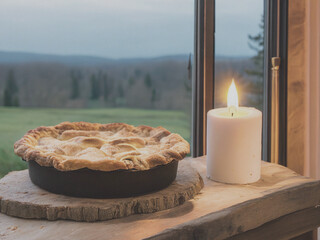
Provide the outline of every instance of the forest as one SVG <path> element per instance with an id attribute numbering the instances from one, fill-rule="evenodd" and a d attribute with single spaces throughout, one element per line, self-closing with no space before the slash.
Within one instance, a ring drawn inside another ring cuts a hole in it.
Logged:
<path id="1" fill-rule="evenodd" d="M 81 56 L 62 56 L 7 52 L 0 52 L 0 106 L 6 106 L 46 108 L 112 108 L 117 107 L 151 109 L 184 110 L 191 106 L 192 56 L 188 55 L 169 56 L 145 59 L 126 59 L 118 60 Z M 255 67 L 254 62 L 249 58 L 233 58 L 217 57 L 215 68 L 215 100 L 216 106 L 225 106 L 225 99 L 227 88 L 233 77 L 241 91 L 240 96 L 240 104 L 245 105 L 250 105 L 262 108 L 262 81 L 259 77 L 248 74 L 248 70 Z"/>

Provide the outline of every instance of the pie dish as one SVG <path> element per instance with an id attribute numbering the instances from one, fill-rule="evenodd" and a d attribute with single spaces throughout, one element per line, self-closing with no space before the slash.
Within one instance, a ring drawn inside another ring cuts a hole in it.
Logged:
<path id="1" fill-rule="evenodd" d="M 62 171 L 71 171 L 85 168 L 93 170 L 105 171 L 106 172 L 118 170 L 130 170 L 139 171 L 148 170 L 157 166 L 168 164 L 175 160 L 182 160 L 189 152 L 189 144 L 179 135 L 171 132 L 162 127 L 134 126 L 122 123 L 103 124 L 82 122 L 64 122 L 58 125 L 47 127 L 39 127 L 30 131 L 14 144 L 14 152 L 23 159 L 27 161 L 34 161 L 39 165 L 45 167 L 53 167 L 57 170 Z"/>

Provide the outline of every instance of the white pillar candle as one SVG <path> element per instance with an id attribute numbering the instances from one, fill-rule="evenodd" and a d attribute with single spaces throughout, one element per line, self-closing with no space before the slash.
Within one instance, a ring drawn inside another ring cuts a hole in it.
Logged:
<path id="1" fill-rule="evenodd" d="M 207 176 L 208 178 L 219 182 L 237 184 L 245 184 L 255 182 L 260 179 L 261 157 L 261 143 L 262 121 L 262 112 L 254 108 L 242 107 L 234 106 L 238 100 L 234 101 L 230 105 L 229 94 L 228 95 L 228 108 L 221 108 L 210 110 L 207 115 Z M 229 92 L 230 94 L 231 87 L 230 86 Z"/>

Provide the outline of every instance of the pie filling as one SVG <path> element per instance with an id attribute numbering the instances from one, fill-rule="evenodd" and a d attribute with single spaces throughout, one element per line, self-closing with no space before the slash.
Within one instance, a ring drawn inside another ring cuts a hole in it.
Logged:
<path id="1" fill-rule="evenodd" d="M 42 166 L 52 166 L 59 170 L 64 171 L 86 168 L 104 171 L 111 171 L 121 169 L 127 169 L 146 170 L 159 165 L 163 165 L 175 160 L 182 160 L 189 152 L 189 144 L 180 135 L 172 133 L 162 127 L 153 128 L 146 126 L 142 126 L 136 127 L 122 123 L 104 124 L 87 123 L 83 122 L 73 123 L 65 122 L 56 126 L 50 127 L 42 127 L 29 131 L 23 138 L 16 142 L 15 147 L 15 153 L 27 161 L 34 160 Z"/>

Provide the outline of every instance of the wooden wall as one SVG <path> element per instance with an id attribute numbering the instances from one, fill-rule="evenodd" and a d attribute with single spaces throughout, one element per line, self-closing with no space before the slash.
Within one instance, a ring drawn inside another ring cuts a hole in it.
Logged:
<path id="1" fill-rule="evenodd" d="M 287 117 L 288 121 L 287 130 L 287 166 L 293 170 L 300 174 L 304 174 L 306 153 L 306 120 L 305 116 L 307 111 L 306 106 L 306 71 L 307 67 L 306 54 L 306 6 L 306 0 L 289 0 L 288 33 L 288 94 Z"/>

